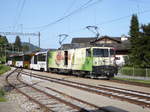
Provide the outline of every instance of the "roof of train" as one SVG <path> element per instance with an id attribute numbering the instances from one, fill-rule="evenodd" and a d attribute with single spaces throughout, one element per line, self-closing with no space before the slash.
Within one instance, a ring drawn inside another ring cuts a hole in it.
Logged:
<path id="1" fill-rule="evenodd" d="M 110 48 L 108 47 L 113 48 L 113 46 L 107 46 L 104 44 L 79 44 L 75 43 L 77 44 L 63 44 L 59 49 L 59 50 L 63 50 L 76 49 L 82 48 L 95 47 L 99 47 L 108 48 Z"/>

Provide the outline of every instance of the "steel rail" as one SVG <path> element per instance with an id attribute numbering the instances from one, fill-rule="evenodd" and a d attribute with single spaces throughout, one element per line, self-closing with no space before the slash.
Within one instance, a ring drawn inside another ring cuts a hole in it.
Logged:
<path id="1" fill-rule="evenodd" d="M 78 110 L 78 112 L 89 112 L 89 111 L 83 108 L 78 106 L 66 101 L 55 96 L 47 93 L 39 89 L 34 87 L 29 84 L 26 83 L 18 78 L 20 74 L 17 76 L 17 79 L 22 83 L 34 89 L 35 90 L 45 94 L 46 95 L 51 98 L 58 100 L 59 102 L 63 102 L 62 103 L 67 105 L 73 108 Z"/>
<path id="2" fill-rule="evenodd" d="M 108 81 L 117 83 L 126 84 L 133 85 L 143 87 L 150 87 L 150 84 L 141 83 L 133 82 L 125 80 L 112 79 Z"/>
<path id="3" fill-rule="evenodd" d="M 116 98 L 122 100 L 128 101 L 128 102 L 136 104 L 141 106 L 150 108 L 150 103 L 145 102 L 138 100 L 125 97 L 114 95 L 111 93 L 111 94 L 107 92 L 101 92 L 93 89 L 100 89 L 98 90 L 103 89 L 104 91 L 104 89 L 99 87 L 85 84 L 71 81 L 66 80 L 62 79 L 55 78 L 47 76 L 40 76 L 42 75 L 32 73 L 34 76 L 35 77 L 50 81 L 54 82 L 68 86 L 69 86 L 80 89 L 90 92 L 100 95 L 111 97 Z M 29 75 L 28 73 L 30 72 L 23 72 L 24 74 Z M 116 91 L 114 92 L 120 93 L 120 90 L 119 92 L 115 90 L 113 90 L 113 92 Z M 130 96 L 132 95 L 129 94 L 124 94 Z M 73 84 L 78 84 L 76 85 L 71 85 Z M 83 86 L 87 87 L 86 88 L 82 87 Z M 136 94 L 135 97 L 137 97 Z M 45 79 L 48 78 L 50 79 Z M 67 82 L 69 83 L 64 83 Z M 72 84 L 67 84 L 70 83 Z M 80 86 L 76 86 L 79 85 L 80 85 Z M 149 97 L 144 97 L 147 98 Z M 111 91 L 110 89 L 109 91 Z M 132 96 L 134 96 L 133 94 Z M 31 76 L 31 73 L 30 74 Z M 61 81 L 63 82 L 60 82 Z"/>
<path id="4" fill-rule="evenodd" d="M 14 74 L 12 73 L 14 73 L 19 69 L 16 69 L 7 75 L 5 81 L 6 79 L 6 82 L 18 92 L 22 94 L 28 98 L 30 100 L 37 104 L 42 108 L 45 109 L 44 112 L 55 112 L 53 111 L 41 103 L 29 96 L 25 93 L 20 90 L 15 86 L 9 82 L 8 78 L 12 75 Z M 20 74 L 19 71 L 18 74 Z M 21 70 L 20 71 L 21 73 Z"/>

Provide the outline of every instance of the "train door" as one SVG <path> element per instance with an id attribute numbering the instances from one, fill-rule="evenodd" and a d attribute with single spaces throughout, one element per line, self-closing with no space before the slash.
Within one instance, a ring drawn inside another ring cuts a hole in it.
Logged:
<path id="1" fill-rule="evenodd" d="M 37 64 L 37 55 L 35 55 L 34 58 L 34 64 Z"/>
<path id="2" fill-rule="evenodd" d="M 37 55 L 33 55 L 31 59 L 31 61 L 30 68 L 33 69 L 38 70 L 37 63 Z"/>
<path id="3" fill-rule="evenodd" d="M 64 51 L 64 65 L 68 65 L 68 51 Z"/>

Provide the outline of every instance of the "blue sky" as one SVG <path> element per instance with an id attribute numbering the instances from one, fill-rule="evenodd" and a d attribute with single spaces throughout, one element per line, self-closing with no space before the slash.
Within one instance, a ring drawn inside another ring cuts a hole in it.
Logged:
<path id="1" fill-rule="evenodd" d="M 130 23 L 131 16 L 133 13 L 137 13 L 139 20 L 139 24 L 145 24 L 150 23 L 150 0 L 94 0 L 90 2 L 88 7 L 78 11 L 78 9 L 90 0 L 0 0 L 1 7 L 0 8 L 0 32 L 9 32 L 7 31 L 16 32 L 36 32 L 34 33 L 41 32 L 41 48 L 57 48 L 60 46 L 58 42 L 58 34 L 67 34 L 70 36 L 63 43 L 69 43 L 73 37 L 91 37 L 96 36 L 84 27 L 88 26 L 95 25 L 99 28 L 100 35 L 116 36 L 118 37 L 123 34 L 128 35 Z M 77 12 L 70 16 L 52 25 L 47 25 L 69 14 L 77 9 Z M 38 38 L 30 36 L 32 44 L 38 45 Z M 7 36 L 10 42 L 14 42 L 16 36 Z M 20 36 L 22 41 L 28 42 L 28 37 Z"/>

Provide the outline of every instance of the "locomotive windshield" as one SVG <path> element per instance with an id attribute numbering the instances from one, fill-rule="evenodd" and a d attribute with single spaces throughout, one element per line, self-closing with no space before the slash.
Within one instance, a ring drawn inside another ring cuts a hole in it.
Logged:
<path id="1" fill-rule="evenodd" d="M 24 61 L 29 61 L 30 60 L 30 56 L 29 55 L 25 55 L 24 57 Z"/>
<path id="2" fill-rule="evenodd" d="M 39 54 L 38 57 L 38 61 L 46 61 L 46 53 L 42 54 Z"/>
<path id="3" fill-rule="evenodd" d="M 115 55 L 115 51 L 112 49 L 108 50 L 110 49 L 102 49 L 94 48 L 93 51 L 93 56 L 96 57 L 105 57 L 114 56 Z M 109 54 L 109 52 L 110 52 L 110 53 Z"/>
<path id="4" fill-rule="evenodd" d="M 15 59 L 17 61 L 23 61 L 23 57 L 21 56 L 16 56 Z"/>
<path id="5" fill-rule="evenodd" d="M 96 57 L 108 57 L 109 55 L 108 49 L 102 49 L 94 48 L 93 51 L 93 56 Z"/>
<path id="6" fill-rule="evenodd" d="M 115 53 L 114 49 L 110 49 L 110 56 L 114 56 L 115 54 Z"/>

